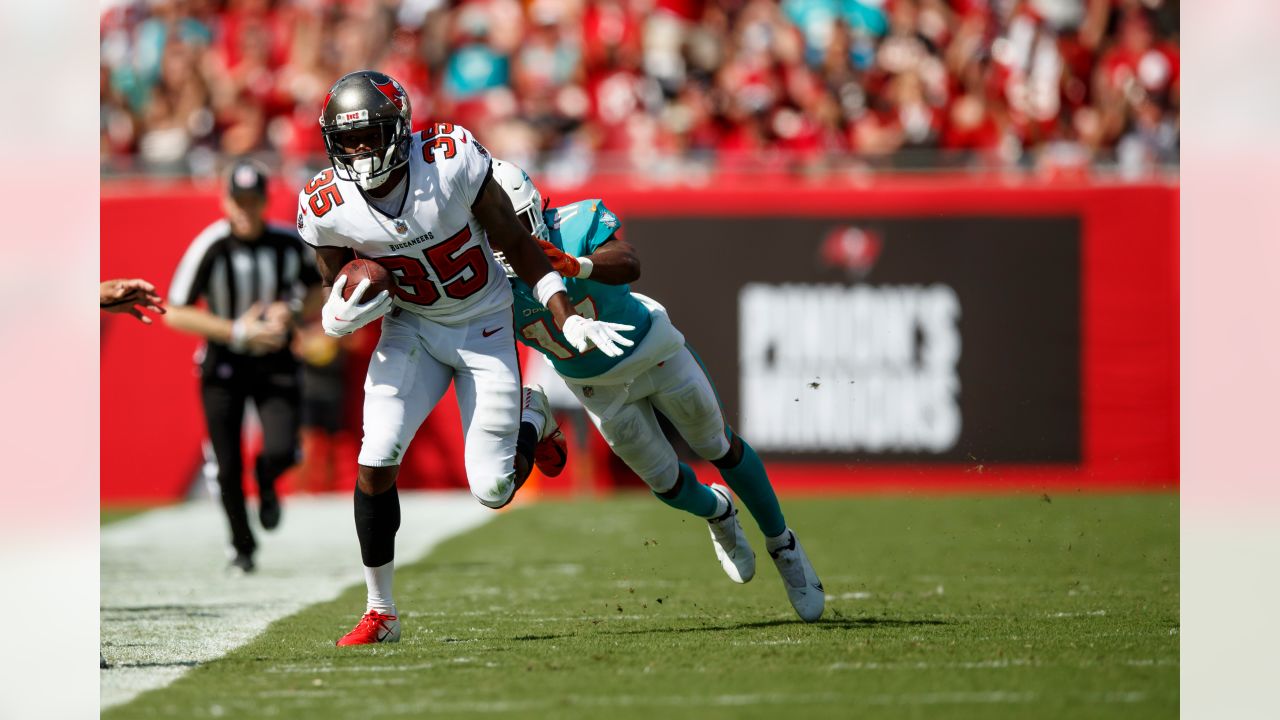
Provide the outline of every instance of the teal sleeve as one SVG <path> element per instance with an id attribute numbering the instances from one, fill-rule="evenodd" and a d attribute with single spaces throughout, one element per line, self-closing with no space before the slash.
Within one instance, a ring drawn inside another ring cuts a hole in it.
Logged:
<path id="1" fill-rule="evenodd" d="M 613 237 L 620 227 L 620 221 L 604 204 L 602 200 L 594 200 L 595 211 L 591 219 L 592 225 L 587 236 L 586 251 L 582 254 L 589 254 Z"/>
<path id="2" fill-rule="evenodd" d="M 568 254 L 575 256 L 582 256 L 590 254 L 615 235 L 619 227 L 619 219 L 598 199 L 589 199 L 556 209 L 549 219 L 549 225 L 553 228 L 552 241 Z"/>

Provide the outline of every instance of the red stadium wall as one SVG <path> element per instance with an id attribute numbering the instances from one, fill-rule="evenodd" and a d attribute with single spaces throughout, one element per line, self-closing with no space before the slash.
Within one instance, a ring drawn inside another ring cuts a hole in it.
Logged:
<path id="1" fill-rule="evenodd" d="M 759 177 L 695 189 L 646 188 L 625 181 L 603 181 L 579 188 L 543 188 L 554 204 L 601 196 L 624 222 L 709 218 L 877 219 L 887 223 L 945 218 L 1026 220 L 1064 217 L 1078 223 L 1079 247 L 1079 453 L 1071 462 L 989 461 L 981 457 L 933 462 L 770 460 L 771 475 L 782 490 L 1034 490 L 1174 488 L 1178 480 L 1178 192 L 1176 185 L 1007 182 L 994 178 L 929 176 L 821 183 Z M 102 500 L 107 503 L 164 501 L 182 496 L 201 461 L 202 422 L 191 357 L 197 341 L 162 327 L 147 327 L 117 315 L 102 320 L 101 378 Z M 219 214 L 215 190 L 187 185 L 104 183 L 101 204 L 102 277 L 142 276 L 166 289 L 173 270 L 191 238 Z M 416 439 L 402 477 L 407 486 L 462 486 L 459 427 L 452 399 L 447 397 Z M 294 214 L 295 195 L 279 185 L 271 197 L 270 216 L 287 223 Z M 674 255 L 646 265 L 646 278 L 657 277 L 655 288 Z M 787 254 L 789 244 L 781 237 L 773 252 Z M 346 423 L 358 436 L 358 411 Z M 694 345 L 717 341 L 689 334 Z M 704 267 L 700 273 L 724 272 L 724 268 Z M 652 291 L 666 301 L 665 288 Z"/>

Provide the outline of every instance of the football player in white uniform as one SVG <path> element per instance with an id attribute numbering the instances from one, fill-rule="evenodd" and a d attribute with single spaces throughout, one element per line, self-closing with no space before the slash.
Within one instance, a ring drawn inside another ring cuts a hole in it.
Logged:
<path id="1" fill-rule="evenodd" d="M 297 225 L 302 238 L 316 249 L 318 265 L 329 294 L 322 317 L 326 333 L 338 337 L 382 317 L 381 337 L 372 357 L 365 385 L 364 434 L 358 460 L 355 518 L 368 592 L 366 614 L 338 646 L 398 641 L 401 629 L 392 595 L 394 538 L 401 519 L 395 480 L 405 448 L 452 380 L 465 433 L 465 466 L 471 491 L 482 504 L 495 509 L 506 505 L 532 469 L 538 444 L 561 441 L 543 395 L 538 391 L 522 391 L 513 325 L 511 287 L 489 244 L 500 251 L 545 307 L 568 340 L 582 351 L 593 345 L 608 356 L 631 344 L 617 332 L 632 328 L 585 319 L 569 304 L 563 281 L 517 218 L 506 195 L 491 178 L 491 155 L 465 128 L 440 122 L 419 133 L 411 133 L 411 102 L 397 81 L 381 73 L 361 70 L 342 77 L 327 95 L 319 122 L 332 166 L 315 176 L 300 193 Z M 356 256 L 374 259 L 392 274 L 395 290 L 366 298 L 367 278 L 344 301 L 342 267 Z M 563 452 L 541 452 L 537 460 L 556 458 L 563 464 Z"/>

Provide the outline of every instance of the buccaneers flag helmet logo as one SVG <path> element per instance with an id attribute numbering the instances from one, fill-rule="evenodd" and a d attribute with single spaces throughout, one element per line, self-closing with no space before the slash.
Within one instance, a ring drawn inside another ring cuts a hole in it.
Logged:
<path id="1" fill-rule="evenodd" d="M 388 77 L 387 82 L 380 84 L 375 82 L 373 86 L 384 95 L 399 109 L 403 110 L 403 102 L 400 91 L 396 86 L 395 81 Z"/>

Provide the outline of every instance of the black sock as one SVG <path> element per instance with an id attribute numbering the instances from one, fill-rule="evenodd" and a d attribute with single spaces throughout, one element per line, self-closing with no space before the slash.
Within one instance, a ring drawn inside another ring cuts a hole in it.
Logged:
<path id="1" fill-rule="evenodd" d="M 516 452 L 518 456 L 524 458 L 527 467 L 532 468 L 533 466 L 534 452 L 539 440 L 538 432 L 532 423 L 526 422 L 521 422 L 517 439 Z"/>
<path id="2" fill-rule="evenodd" d="M 390 489 L 377 495 L 366 495 L 358 486 L 355 490 L 354 505 L 355 525 L 361 548 L 363 564 L 368 567 L 379 567 L 393 560 L 395 535 L 400 525 L 400 509 L 397 487 L 393 484 Z"/>

